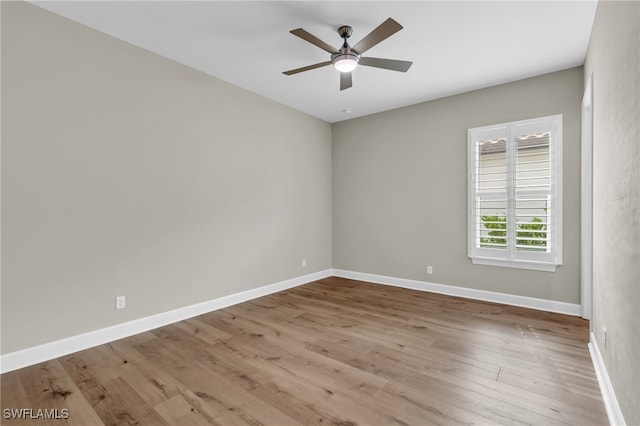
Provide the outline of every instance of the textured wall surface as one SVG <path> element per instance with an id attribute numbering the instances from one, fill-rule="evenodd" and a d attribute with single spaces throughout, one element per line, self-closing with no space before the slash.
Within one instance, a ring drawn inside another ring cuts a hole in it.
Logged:
<path id="1" fill-rule="evenodd" d="M 599 2 L 585 66 L 585 76 L 593 78 L 593 264 L 593 328 L 597 343 L 627 424 L 640 425 L 640 2 Z M 603 327 L 607 329 L 607 346 L 604 345 Z"/>

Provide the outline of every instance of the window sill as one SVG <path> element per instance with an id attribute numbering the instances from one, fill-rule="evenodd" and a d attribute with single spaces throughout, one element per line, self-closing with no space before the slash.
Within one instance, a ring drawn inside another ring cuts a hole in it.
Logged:
<path id="1" fill-rule="evenodd" d="M 548 263 L 525 261 L 512 261 L 499 259 L 475 257 L 476 258 L 471 258 L 473 264 L 501 267 L 532 270 L 548 272 L 555 272 L 558 265 Z"/>

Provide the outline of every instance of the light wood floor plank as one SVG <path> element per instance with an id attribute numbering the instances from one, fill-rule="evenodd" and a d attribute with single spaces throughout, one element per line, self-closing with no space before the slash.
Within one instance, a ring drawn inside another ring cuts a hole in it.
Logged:
<path id="1" fill-rule="evenodd" d="M 58 360 L 52 360 L 13 373 L 17 374 L 29 401 L 27 406 L 4 406 L 5 394 L 2 395 L 2 409 L 8 408 L 12 409 L 27 408 L 33 409 L 34 414 L 39 410 L 57 410 L 61 416 L 63 408 L 69 411 L 69 416 L 66 420 L 67 424 L 83 426 L 88 424 L 95 425 L 102 425 L 103 423 L 90 402 L 81 392 L 76 383 L 68 376 Z M 3 417 L 2 425 L 21 424 L 32 425 L 36 421 L 44 425 L 52 425 L 59 424 L 62 419 L 49 419 L 45 418 L 25 419 L 21 422 L 14 423 L 12 419 L 7 419 Z M 4 381 L 4 374 L 1 379 Z"/>
<path id="2" fill-rule="evenodd" d="M 588 322 L 575 317 L 331 277 L 46 362 L 2 375 L 1 409 L 40 408 L 69 410 L 69 419 L 28 421 L 2 418 L 2 424 L 138 425 L 350 425 L 607 425 L 607 418 L 588 350 Z"/>

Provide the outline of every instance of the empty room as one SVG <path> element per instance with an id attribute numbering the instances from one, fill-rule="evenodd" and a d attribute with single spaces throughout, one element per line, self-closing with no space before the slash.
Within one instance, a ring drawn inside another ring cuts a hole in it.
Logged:
<path id="1" fill-rule="evenodd" d="M 0 369 L 2 425 L 582 425 L 640 425 L 640 1 L 581 1 L 1 1 L 1 204 Z"/>

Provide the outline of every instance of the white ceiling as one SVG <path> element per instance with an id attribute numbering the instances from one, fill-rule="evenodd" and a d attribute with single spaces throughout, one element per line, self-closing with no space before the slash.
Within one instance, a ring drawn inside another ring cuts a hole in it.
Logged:
<path id="1" fill-rule="evenodd" d="M 135 1 L 38 1 L 32 3 L 106 33 L 327 121 L 335 122 L 572 67 L 583 65 L 596 7 L 596 1 L 494 1 L 301 1 L 287 2 L 265 1 Z M 340 47 L 341 41 L 336 31 L 340 25 L 351 25 L 354 31 L 350 41 L 352 46 L 390 16 L 404 26 L 402 30 L 366 52 L 367 56 L 414 61 L 407 74 L 362 66 L 353 71 L 353 87 L 341 92 L 339 88 L 339 73 L 329 66 L 290 76 L 282 75 L 283 71 L 328 60 L 330 54 L 288 32 L 300 26 L 332 46 Z"/>

